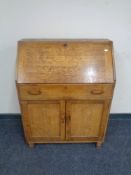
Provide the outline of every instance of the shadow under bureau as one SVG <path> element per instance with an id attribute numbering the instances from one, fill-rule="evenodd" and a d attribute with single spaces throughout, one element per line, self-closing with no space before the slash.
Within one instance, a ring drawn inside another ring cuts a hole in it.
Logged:
<path id="1" fill-rule="evenodd" d="M 36 143 L 69 143 L 96 142 L 98 147 L 103 143 L 107 127 L 109 114 L 115 83 L 115 70 L 113 56 L 113 46 L 112 41 L 108 40 L 32 40 L 25 39 L 18 42 L 17 65 L 17 77 L 16 82 L 19 100 L 22 116 L 22 120 L 26 141 L 31 147 Z"/>

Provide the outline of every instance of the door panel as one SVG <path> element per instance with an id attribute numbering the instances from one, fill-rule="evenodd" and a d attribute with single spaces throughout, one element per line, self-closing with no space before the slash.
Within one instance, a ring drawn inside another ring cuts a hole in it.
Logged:
<path id="1" fill-rule="evenodd" d="M 37 140 L 42 139 L 40 138 L 47 140 L 63 140 L 65 137 L 65 103 L 62 101 L 38 101 L 32 102 L 34 101 L 28 101 L 27 105 L 27 114 L 28 120 L 24 120 L 29 123 L 27 124 L 30 128 L 30 137 L 33 138 L 37 138 Z"/>
<path id="2" fill-rule="evenodd" d="M 103 113 L 104 103 L 104 101 L 100 100 L 89 100 L 87 101 L 68 101 L 66 107 L 67 107 L 66 112 L 67 119 L 66 132 L 66 136 L 67 140 L 83 140 L 87 138 L 94 137 L 98 137 L 99 135 L 100 125 Z"/>

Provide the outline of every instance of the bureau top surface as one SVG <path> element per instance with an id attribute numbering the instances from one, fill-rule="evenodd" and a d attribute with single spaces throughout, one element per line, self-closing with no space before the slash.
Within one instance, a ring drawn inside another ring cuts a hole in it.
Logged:
<path id="1" fill-rule="evenodd" d="M 112 42 L 109 40 L 22 40 L 18 42 L 17 65 L 17 82 L 20 83 L 113 83 L 115 78 L 114 75 L 114 69 L 112 51 Z"/>

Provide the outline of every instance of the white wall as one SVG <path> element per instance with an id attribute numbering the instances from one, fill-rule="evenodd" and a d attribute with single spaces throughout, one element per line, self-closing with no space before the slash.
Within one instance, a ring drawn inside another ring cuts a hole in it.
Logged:
<path id="1" fill-rule="evenodd" d="M 116 65 L 117 81 L 111 112 L 114 113 L 127 113 L 131 112 L 131 1 L 129 0 L 21 0 L 0 0 L 0 113 L 15 113 L 19 112 L 19 109 L 14 80 L 15 80 L 15 69 L 16 53 L 17 41 L 22 38 L 108 38 L 114 41 L 115 59 Z"/>

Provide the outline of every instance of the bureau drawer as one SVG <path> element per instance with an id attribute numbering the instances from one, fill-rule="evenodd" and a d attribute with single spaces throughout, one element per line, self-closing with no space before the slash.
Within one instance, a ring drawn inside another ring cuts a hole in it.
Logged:
<path id="1" fill-rule="evenodd" d="M 111 98 L 113 93 L 113 85 L 111 84 L 107 84 L 83 85 L 48 85 L 39 84 L 35 85 L 18 85 L 18 89 L 20 99 L 23 100 L 49 100 L 72 99 L 92 99 L 107 98 Z"/>

